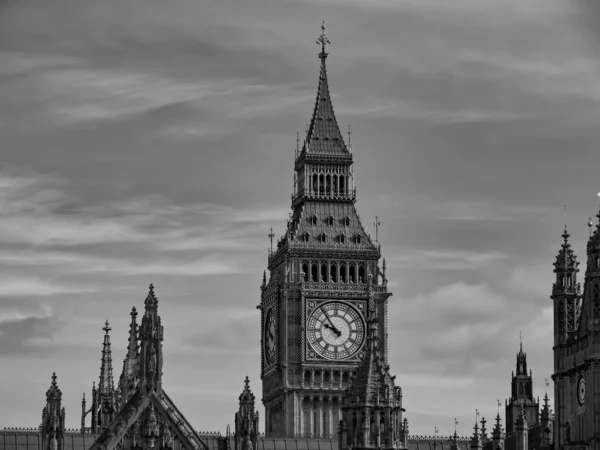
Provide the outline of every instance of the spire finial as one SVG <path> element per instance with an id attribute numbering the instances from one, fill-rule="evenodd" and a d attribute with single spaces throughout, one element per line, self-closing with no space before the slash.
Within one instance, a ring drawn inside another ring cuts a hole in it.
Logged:
<path id="1" fill-rule="evenodd" d="M 456 436 L 457 431 L 457 427 L 459 423 L 457 419 L 455 417 L 454 420 L 454 431 Z"/>
<path id="2" fill-rule="evenodd" d="M 323 20 L 321 27 L 322 32 L 321 33 L 316 42 L 319 45 L 321 45 L 321 53 L 319 53 L 319 57 L 323 60 L 325 60 L 329 53 L 325 52 L 325 48 L 327 44 L 331 44 L 328 37 L 325 33 L 325 25 Z"/>
<path id="3" fill-rule="evenodd" d="M 273 239 L 275 235 L 273 232 L 273 229 L 271 225 L 270 230 L 270 234 L 269 232 L 268 236 L 270 240 L 270 251 L 272 255 L 273 247 Z"/>
<path id="4" fill-rule="evenodd" d="M 103 327 L 103 331 L 105 331 L 105 333 L 107 336 L 110 330 L 111 332 L 111 326 L 110 328 L 109 323 L 107 319 L 105 322 L 105 326 Z"/>
<path id="5" fill-rule="evenodd" d="M 522 353 L 522 330 L 520 330 L 520 350 Z"/>
<path id="6" fill-rule="evenodd" d="M 55 372 L 53 372 L 52 377 L 52 386 L 56 386 L 57 383 L 56 382 L 57 377 Z"/>
<path id="7" fill-rule="evenodd" d="M 379 228 L 381 224 L 377 215 L 375 218 L 374 224 L 376 233 L 376 241 L 378 245 L 379 243 L 379 237 L 378 239 L 379 233 Z"/>

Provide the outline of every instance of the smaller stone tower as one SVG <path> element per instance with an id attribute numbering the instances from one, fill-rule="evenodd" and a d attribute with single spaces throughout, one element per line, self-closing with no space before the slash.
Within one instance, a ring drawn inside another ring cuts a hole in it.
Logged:
<path id="1" fill-rule="evenodd" d="M 372 311 L 367 321 L 368 325 L 367 343 L 364 357 L 342 400 L 342 418 L 340 422 L 339 437 L 339 450 L 351 449 L 355 450 L 376 448 L 381 449 L 406 449 L 407 423 L 402 421 L 402 414 L 405 410 L 402 406 L 402 392 L 400 387 L 395 387 L 394 377 L 389 374 L 389 366 L 385 365 L 379 348 L 378 329 L 377 320 L 374 316 L 374 311 Z"/>
<path id="2" fill-rule="evenodd" d="M 42 422 L 41 426 L 42 440 L 42 450 L 64 450 L 65 410 L 61 405 L 62 394 L 56 383 L 56 374 L 53 372 L 51 385 L 46 394 L 46 399 L 47 403 L 42 412 Z"/>
<path id="3" fill-rule="evenodd" d="M 527 420 L 530 425 L 535 425 L 539 423 L 539 404 L 533 396 L 533 381 L 531 371 L 527 372 L 527 362 L 526 353 L 523 351 L 522 340 L 520 344 L 520 349 L 516 357 L 516 373 L 512 372 L 511 397 L 506 403 L 506 432 L 508 436 L 516 431 L 515 424 L 519 415 L 523 409 Z"/>
<path id="4" fill-rule="evenodd" d="M 246 375 L 244 388 L 239 397 L 239 409 L 235 416 L 235 450 L 248 450 L 257 449 L 259 428 L 258 429 L 259 415 L 255 410 L 255 397 L 250 388 L 249 383 L 249 379 Z"/>

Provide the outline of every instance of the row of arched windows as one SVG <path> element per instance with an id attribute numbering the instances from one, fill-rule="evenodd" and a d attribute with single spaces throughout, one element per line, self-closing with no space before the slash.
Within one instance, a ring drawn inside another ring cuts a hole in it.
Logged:
<path id="1" fill-rule="evenodd" d="M 304 275 L 304 281 L 342 283 L 366 283 L 366 275 L 365 266 L 363 262 L 358 263 L 352 262 L 348 263 L 344 262 L 326 261 L 321 262 L 313 261 L 311 262 L 303 261 L 302 266 L 302 271 Z"/>
<path id="2" fill-rule="evenodd" d="M 338 193 L 343 194 L 348 190 L 347 183 L 347 179 L 344 175 L 328 174 L 319 174 L 313 173 L 312 177 L 309 178 L 309 191 L 321 193 Z"/>

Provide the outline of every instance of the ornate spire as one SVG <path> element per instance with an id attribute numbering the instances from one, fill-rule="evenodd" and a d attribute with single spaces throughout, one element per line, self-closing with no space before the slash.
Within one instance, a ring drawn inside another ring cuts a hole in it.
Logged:
<path id="1" fill-rule="evenodd" d="M 527 375 L 527 367 L 526 354 L 523 350 L 522 341 L 522 332 L 520 332 L 520 349 L 518 353 L 517 352 L 516 363 L 516 374 L 517 376 L 522 375 Z"/>
<path id="2" fill-rule="evenodd" d="M 316 42 L 322 47 L 319 55 L 321 62 L 318 90 L 314 110 L 308 130 L 306 140 L 302 151 L 300 157 L 306 153 L 329 154 L 337 154 L 347 159 L 351 160 L 351 155 L 344 141 L 337 122 L 332 104 L 328 85 L 328 81 L 325 61 L 328 54 L 325 50 L 326 45 L 331 43 L 325 33 L 324 22 L 321 28 L 322 32 Z"/>
<path id="3" fill-rule="evenodd" d="M 62 393 L 60 389 L 59 389 L 56 381 L 57 377 L 55 372 L 52 376 L 52 381 L 50 387 L 47 391 L 46 396 L 47 402 L 54 402 L 56 401 L 60 403 L 62 398 Z"/>
<path id="4" fill-rule="evenodd" d="M 122 373 L 120 379 L 121 405 L 122 406 L 128 402 L 131 397 L 135 392 L 139 376 L 139 354 L 138 331 L 138 327 L 136 319 L 137 315 L 137 311 L 134 306 L 130 314 L 131 318 L 128 342 L 127 350 L 127 354 L 124 360 Z"/>
<path id="5" fill-rule="evenodd" d="M 114 395 L 114 385 L 112 363 L 112 355 L 110 337 L 109 333 L 111 330 L 108 320 L 106 320 L 105 325 L 102 329 L 105 331 L 102 354 L 101 363 L 100 378 L 98 388 L 99 397 L 106 397 Z"/>
<path id="6" fill-rule="evenodd" d="M 138 363 L 139 355 L 138 332 L 138 327 L 136 319 L 137 315 L 137 311 L 134 305 L 130 314 L 131 318 L 127 351 L 127 357 L 129 366 L 129 370 L 133 373 L 136 369 L 135 367 Z"/>
<path id="7" fill-rule="evenodd" d="M 544 405 L 541 414 L 541 421 L 546 423 L 550 420 L 550 414 L 549 399 L 546 391 L 546 393 L 544 397 Z"/>
<path id="8" fill-rule="evenodd" d="M 323 20 L 321 28 L 322 31 L 316 43 L 321 46 L 321 52 L 319 53 L 319 57 L 323 60 L 327 58 L 328 54 L 325 50 L 326 45 L 331 43 L 325 33 L 325 25 Z"/>
<path id="9" fill-rule="evenodd" d="M 562 291 L 566 289 L 575 289 L 575 279 L 571 279 L 565 278 L 565 274 L 577 273 L 579 264 L 569 241 L 570 234 L 568 232 L 566 224 L 562 236 L 563 242 L 554 262 L 554 273 L 558 274 L 556 284 L 555 282 L 554 290 Z"/>
<path id="10" fill-rule="evenodd" d="M 56 374 L 53 372 L 51 385 L 46 394 L 46 406 L 43 408 L 41 429 L 42 435 L 42 450 L 54 450 L 63 448 L 64 433 L 65 425 L 65 409 L 61 407 L 62 394 L 56 382 Z"/>
<path id="11" fill-rule="evenodd" d="M 498 413 L 496 417 L 496 423 L 494 428 L 492 432 L 492 436 L 493 440 L 497 440 L 501 439 L 502 435 L 502 430 L 500 414 Z"/>
<path id="12" fill-rule="evenodd" d="M 160 317 L 157 312 L 158 300 L 154 292 L 154 286 L 150 283 L 149 292 L 145 301 L 145 312 L 141 322 L 140 333 L 140 364 L 142 385 L 149 390 L 154 390 L 159 395 L 162 391 L 162 351 L 163 329 Z"/>
<path id="13" fill-rule="evenodd" d="M 482 443 L 478 425 L 477 421 L 476 420 L 474 428 L 474 432 L 470 442 L 470 448 L 482 448 Z"/>
<path id="14" fill-rule="evenodd" d="M 246 376 L 244 382 L 244 388 L 242 392 L 239 397 L 239 402 L 240 406 L 243 405 L 250 405 L 254 406 L 255 402 L 255 397 L 251 390 L 250 389 L 250 384 L 249 386 L 250 381 L 248 377 L 249 376 Z"/>

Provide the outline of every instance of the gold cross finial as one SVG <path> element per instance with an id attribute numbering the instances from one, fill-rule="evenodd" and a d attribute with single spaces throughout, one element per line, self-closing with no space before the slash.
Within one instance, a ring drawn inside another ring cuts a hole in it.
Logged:
<path id="1" fill-rule="evenodd" d="M 332 43 L 329 40 L 329 39 L 325 33 L 325 29 L 324 20 L 322 23 L 321 29 L 322 31 L 316 42 L 319 45 L 321 45 L 321 52 L 319 55 L 320 58 L 324 60 L 327 56 L 328 54 L 329 53 L 325 52 L 325 46 Z"/>

